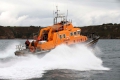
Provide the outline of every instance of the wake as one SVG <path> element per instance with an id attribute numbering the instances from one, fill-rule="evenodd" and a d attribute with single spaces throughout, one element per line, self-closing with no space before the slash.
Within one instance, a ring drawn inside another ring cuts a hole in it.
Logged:
<path id="1" fill-rule="evenodd" d="M 2 62 L 4 61 L 0 61 L 0 78 L 3 79 L 25 79 L 34 78 L 38 78 L 42 77 L 42 72 L 43 74 L 45 70 L 58 69 L 72 69 L 81 71 L 94 70 L 110 70 L 102 65 L 102 61 L 98 56 L 97 58 L 94 52 L 83 45 L 79 44 L 74 45 L 70 46 L 68 46 L 63 44 L 59 46 L 58 46 L 50 52 L 46 54 L 43 56 L 30 55 L 25 57 L 15 57 L 13 53 L 14 53 L 15 50 L 13 46 L 13 49 L 9 49 L 7 48 L 5 52 L 8 55 L 3 57 L 6 58 L 10 56 L 14 57 L 14 58 L 8 61 Z M 1 53 L 0 55 L 2 55 Z"/>

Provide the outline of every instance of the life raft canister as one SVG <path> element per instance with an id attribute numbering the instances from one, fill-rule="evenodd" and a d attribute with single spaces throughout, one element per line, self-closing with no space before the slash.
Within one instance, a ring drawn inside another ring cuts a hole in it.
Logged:
<path id="1" fill-rule="evenodd" d="M 30 52 L 35 52 L 35 48 L 36 47 L 32 46 L 29 48 Z"/>

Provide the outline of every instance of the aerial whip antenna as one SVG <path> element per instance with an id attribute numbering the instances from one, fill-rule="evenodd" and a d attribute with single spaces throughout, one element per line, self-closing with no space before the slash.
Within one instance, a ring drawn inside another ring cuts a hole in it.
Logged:
<path id="1" fill-rule="evenodd" d="M 68 14 L 68 10 L 67 9 L 66 21 L 67 21 Z"/>
<path id="2" fill-rule="evenodd" d="M 53 12 L 53 24 L 55 24 L 54 21 L 54 9 Z"/>

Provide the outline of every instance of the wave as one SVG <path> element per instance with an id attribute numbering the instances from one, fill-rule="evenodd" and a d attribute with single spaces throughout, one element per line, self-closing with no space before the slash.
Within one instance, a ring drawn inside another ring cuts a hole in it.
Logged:
<path id="1" fill-rule="evenodd" d="M 93 70 L 109 70 L 109 68 L 104 67 L 102 64 L 102 60 L 94 54 L 98 52 L 97 51 L 93 51 L 89 48 L 88 48 L 82 44 L 78 44 L 69 46 L 63 44 L 58 46 L 57 47 L 48 53 L 43 55 L 35 56 L 37 55 L 31 55 L 24 57 L 14 57 L 16 58 L 3 62 L 4 61 L 0 61 L 0 78 L 5 79 L 25 79 L 34 78 L 38 78 L 42 77 L 42 76 L 45 71 L 46 70 L 63 69 L 70 69 L 82 71 Z M 7 48 L 5 52 L 3 52 L 10 56 L 13 56 L 13 51 L 15 51 L 15 49 L 11 49 Z M 15 45 L 16 44 L 12 45 L 15 46 Z M 101 52 L 99 51 L 98 51 L 99 53 Z M 8 57 L 7 55 L 6 59 Z"/>

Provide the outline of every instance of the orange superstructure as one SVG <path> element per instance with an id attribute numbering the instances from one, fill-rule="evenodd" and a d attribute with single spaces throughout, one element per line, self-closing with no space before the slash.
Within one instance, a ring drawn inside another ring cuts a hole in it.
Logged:
<path id="1" fill-rule="evenodd" d="M 87 37 L 80 34 L 81 33 L 81 29 L 79 28 L 75 28 L 72 24 L 72 22 L 66 20 L 65 18 L 66 17 L 58 14 L 59 9 L 58 11 L 57 9 L 57 12 L 55 12 L 57 16 L 54 18 L 54 25 L 46 27 L 46 28 L 41 29 L 39 33 L 36 42 L 35 40 L 36 48 L 39 50 L 49 50 L 54 48 L 58 45 L 63 44 L 63 43 L 68 45 L 77 43 L 84 42 L 87 40 Z M 61 21 L 59 22 L 57 22 L 58 18 L 61 18 Z M 46 42 L 41 42 L 44 41 Z"/>
<path id="2" fill-rule="evenodd" d="M 74 44 L 80 42 L 78 43 L 83 42 L 84 42 L 88 39 L 86 38 L 88 37 L 80 35 L 81 31 L 81 29 L 79 28 L 74 28 L 71 22 L 66 21 L 62 21 L 62 22 L 52 25 L 54 26 L 49 26 L 46 28 L 44 28 L 40 30 L 40 34 L 38 35 L 38 39 L 36 40 L 37 44 L 37 49 L 46 50 L 54 48 L 58 45 L 62 44 L 63 43 L 70 45 L 68 44 Z M 43 43 L 38 42 L 41 41 L 47 41 Z"/>

